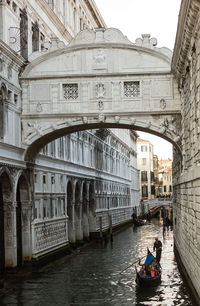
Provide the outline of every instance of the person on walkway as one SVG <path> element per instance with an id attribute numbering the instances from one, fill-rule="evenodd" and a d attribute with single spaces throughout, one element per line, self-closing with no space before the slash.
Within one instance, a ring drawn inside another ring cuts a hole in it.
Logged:
<path id="1" fill-rule="evenodd" d="M 153 248 L 154 252 L 156 249 L 156 260 L 159 265 L 161 257 L 162 249 L 162 243 L 159 239 L 158 241 L 158 237 L 156 237 L 155 240 Z"/>

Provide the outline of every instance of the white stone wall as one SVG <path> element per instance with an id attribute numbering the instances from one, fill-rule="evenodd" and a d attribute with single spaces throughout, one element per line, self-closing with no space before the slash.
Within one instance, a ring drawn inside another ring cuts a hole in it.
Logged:
<path id="1" fill-rule="evenodd" d="M 179 82 L 180 91 L 182 103 L 182 157 L 174 150 L 174 175 L 173 179 L 174 185 L 174 231 L 175 245 L 189 277 L 200 299 L 200 284 L 199 280 L 200 270 L 200 127 L 200 36 L 200 19 L 199 15 L 200 9 L 200 3 L 193 1 L 182 1 L 180 13 L 180 21 L 177 34 L 172 65 L 174 71 Z M 182 168 L 180 166 L 180 160 Z"/>

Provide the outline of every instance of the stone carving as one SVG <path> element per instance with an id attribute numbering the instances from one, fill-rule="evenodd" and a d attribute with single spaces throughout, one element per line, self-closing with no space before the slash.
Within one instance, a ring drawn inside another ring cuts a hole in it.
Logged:
<path id="1" fill-rule="evenodd" d="M 62 220 L 49 222 L 41 224 L 38 224 L 34 226 L 34 230 L 35 246 L 35 251 L 41 251 L 51 247 L 53 247 L 66 241 L 67 234 L 66 231 L 66 221 L 67 220 L 63 219 Z"/>
<path id="2" fill-rule="evenodd" d="M 96 95 L 97 99 L 100 99 L 105 98 L 105 91 L 106 93 L 105 89 L 105 85 L 101 83 L 100 83 L 96 85 Z"/>
<path id="3" fill-rule="evenodd" d="M 85 115 L 82 119 L 84 124 L 87 124 L 88 123 L 88 119 Z"/>
<path id="4" fill-rule="evenodd" d="M 43 109 L 41 103 L 38 103 L 36 107 L 36 111 L 40 113 L 41 111 L 42 113 Z"/>
<path id="5" fill-rule="evenodd" d="M 134 125 L 136 121 L 136 118 L 131 118 L 130 120 L 132 125 Z"/>
<path id="6" fill-rule="evenodd" d="M 115 116 L 115 123 L 119 123 L 120 121 L 120 116 Z"/>
<path id="7" fill-rule="evenodd" d="M 104 40 L 107 42 L 118 42 L 122 43 L 131 44 L 131 43 L 126 36 L 123 35 L 122 32 L 117 29 L 113 28 L 108 28 L 104 33 Z"/>
<path id="8" fill-rule="evenodd" d="M 2 72 L 4 68 L 4 60 L 0 58 L 0 72 Z"/>
<path id="9" fill-rule="evenodd" d="M 33 128 L 34 132 L 35 132 L 41 136 L 42 134 L 41 130 L 41 126 L 39 125 L 37 121 L 36 120 L 33 124 L 28 122 L 27 126 L 28 124 L 28 126 Z"/>
<path id="10" fill-rule="evenodd" d="M 166 103 L 165 99 L 161 99 L 160 102 L 160 108 L 164 110 L 166 107 Z"/>
<path id="11" fill-rule="evenodd" d="M 99 122 L 105 122 L 105 116 L 102 112 L 100 115 L 99 113 Z"/>
<path id="12" fill-rule="evenodd" d="M 151 38 L 150 40 L 151 35 L 149 34 L 142 34 L 142 36 L 141 34 L 142 38 L 137 38 L 135 42 L 136 44 L 136 45 L 152 49 L 153 48 L 157 45 L 157 39 L 155 38 Z"/>
<path id="13" fill-rule="evenodd" d="M 55 130 L 57 129 L 57 123 L 56 125 L 55 123 L 51 125 L 52 129 Z"/>
<path id="14" fill-rule="evenodd" d="M 105 53 L 103 49 L 96 49 L 94 50 L 93 61 L 93 69 L 106 69 L 107 67 L 106 58 Z"/>
<path id="15" fill-rule="evenodd" d="M 105 88 L 104 84 L 100 83 L 96 85 L 96 96 L 98 100 L 98 105 L 100 110 L 102 110 L 104 106 L 104 104 L 102 100 L 103 99 L 105 98 Z"/>
<path id="16" fill-rule="evenodd" d="M 70 46 L 83 44 L 94 43 L 115 43 L 132 44 L 128 39 L 120 30 L 113 28 L 107 28 L 109 29 L 101 28 L 96 28 L 94 32 L 90 29 L 86 29 L 78 33 L 76 37 L 70 42 Z"/>
<path id="17" fill-rule="evenodd" d="M 176 143 L 179 142 L 180 138 L 180 136 L 176 136 L 174 139 L 174 140 Z"/>
<path id="18" fill-rule="evenodd" d="M 161 124 L 163 127 L 168 128 L 169 126 L 169 122 L 167 118 L 164 118 Z"/>
<path id="19" fill-rule="evenodd" d="M 8 79 L 11 79 L 12 77 L 12 66 L 10 64 L 7 69 L 8 69 Z"/>
<path id="20" fill-rule="evenodd" d="M 150 121 L 146 121 L 146 127 L 149 128 L 151 127 L 151 122 Z"/>

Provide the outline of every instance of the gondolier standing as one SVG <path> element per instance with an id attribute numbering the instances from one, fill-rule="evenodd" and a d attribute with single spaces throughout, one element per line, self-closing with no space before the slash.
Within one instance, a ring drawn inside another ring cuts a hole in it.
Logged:
<path id="1" fill-rule="evenodd" d="M 162 250 L 162 243 L 159 239 L 158 241 L 158 237 L 156 237 L 155 240 L 153 248 L 154 252 L 156 249 L 156 259 L 157 263 L 160 263 L 161 256 Z"/>

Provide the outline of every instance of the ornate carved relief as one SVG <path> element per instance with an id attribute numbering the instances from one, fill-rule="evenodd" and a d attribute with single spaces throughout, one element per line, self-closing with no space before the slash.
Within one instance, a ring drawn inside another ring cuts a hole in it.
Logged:
<path id="1" fill-rule="evenodd" d="M 166 103 L 165 99 L 161 99 L 160 102 L 160 108 L 164 110 L 166 107 Z"/>
<path id="2" fill-rule="evenodd" d="M 93 69 L 97 70 L 100 69 L 100 70 L 102 69 L 106 69 L 107 67 L 106 57 L 105 52 L 103 49 L 95 49 L 93 55 Z"/>

